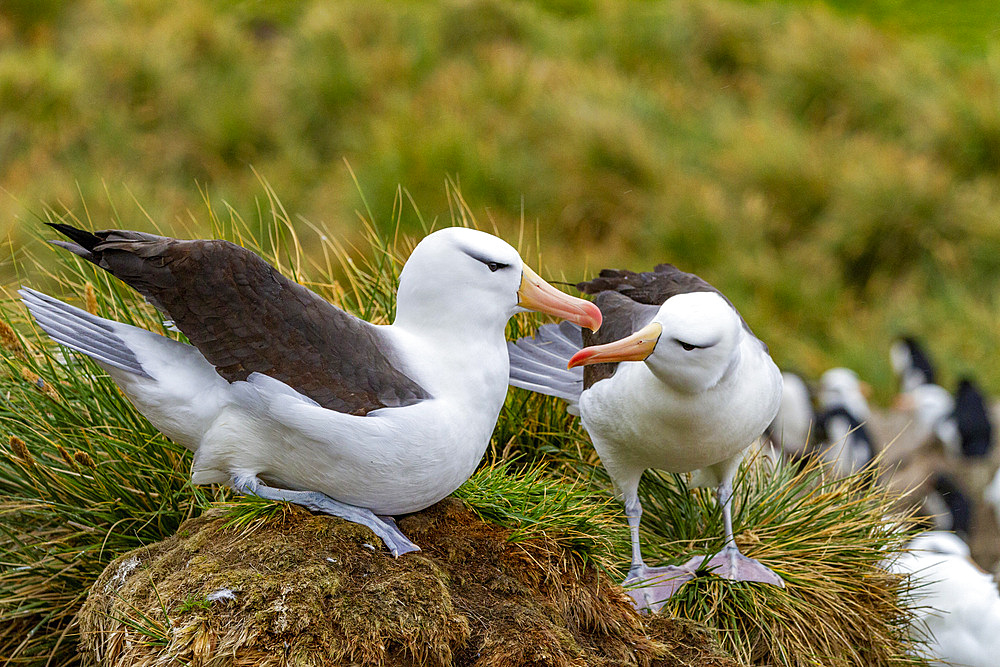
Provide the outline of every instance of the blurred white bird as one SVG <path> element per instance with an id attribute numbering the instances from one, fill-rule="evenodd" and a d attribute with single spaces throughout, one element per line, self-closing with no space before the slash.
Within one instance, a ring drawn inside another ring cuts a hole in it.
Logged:
<path id="1" fill-rule="evenodd" d="M 782 371 L 782 393 L 778 413 L 767 431 L 768 437 L 773 444 L 786 458 L 797 459 L 806 454 L 811 436 L 815 437 L 813 433 L 816 421 L 811 394 L 807 384 L 798 374 L 787 371 Z"/>
<path id="2" fill-rule="evenodd" d="M 955 404 L 954 399 L 948 391 L 939 385 L 926 383 L 919 385 L 897 396 L 894 404 L 895 408 L 911 414 L 914 420 L 914 437 L 922 441 L 934 438 L 940 441 L 948 455 L 956 458 L 962 455 L 961 436 L 954 416 Z"/>
<path id="3" fill-rule="evenodd" d="M 894 340 L 890 348 L 890 361 L 899 382 L 899 392 L 905 393 L 922 384 L 935 384 L 935 372 L 929 356 L 918 341 L 909 335 Z"/>
<path id="4" fill-rule="evenodd" d="M 1000 469 L 998 469 L 988 486 L 983 490 L 983 498 L 991 507 L 997 522 L 1000 526 Z"/>
<path id="5" fill-rule="evenodd" d="M 931 489 L 923 499 L 923 510 L 933 521 L 934 530 L 955 532 L 963 540 L 967 539 L 970 533 L 972 516 L 972 505 L 956 481 L 948 475 L 940 473 L 933 476 Z"/>
<path id="6" fill-rule="evenodd" d="M 847 368 L 839 367 L 826 371 L 820 378 L 819 400 L 821 407 L 826 408 L 837 406 L 842 406 L 856 419 L 863 422 L 867 421 L 871 414 L 866 395 L 871 393 L 867 384 L 860 380 L 856 372 Z"/>
<path id="7" fill-rule="evenodd" d="M 921 652 L 935 665 L 964 665 L 970 667 L 995 667 L 1000 661 L 1000 596 L 993 578 L 970 561 L 968 545 L 952 533 L 930 531 L 919 535 L 909 543 L 908 550 L 887 564 L 887 569 L 897 574 L 910 575 L 917 587 L 912 591 L 914 619 L 910 629 L 912 636 L 926 643 Z"/>
<path id="8" fill-rule="evenodd" d="M 843 477 L 860 471 L 870 463 L 874 455 L 872 439 L 866 425 L 871 415 L 866 396 L 866 386 L 854 371 L 844 368 L 834 368 L 825 372 L 820 380 L 819 398 L 821 411 L 818 421 L 826 442 L 820 447 L 821 456 L 830 464 L 836 475 Z"/>

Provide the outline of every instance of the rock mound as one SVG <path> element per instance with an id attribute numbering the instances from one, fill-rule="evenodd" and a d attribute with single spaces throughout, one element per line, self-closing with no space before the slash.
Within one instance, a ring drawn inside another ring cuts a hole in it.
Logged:
<path id="1" fill-rule="evenodd" d="M 574 555 L 544 541 L 508 542 L 508 531 L 481 521 L 458 500 L 449 499 L 401 521 L 400 528 L 424 550 L 394 560 L 366 528 L 290 506 L 271 518 L 239 527 L 233 526 L 232 511 L 219 507 L 185 523 L 174 537 L 127 554 L 112 562 L 92 588 L 80 615 L 84 663 L 111 666 L 161 665 L 176 661 L 204 666 L 351 665 L 588 666 L 651 665 L 729 667 L 736 664 L 718 649 L 709 630 L 685 621 L 637 616 L 616 584 Z"/>

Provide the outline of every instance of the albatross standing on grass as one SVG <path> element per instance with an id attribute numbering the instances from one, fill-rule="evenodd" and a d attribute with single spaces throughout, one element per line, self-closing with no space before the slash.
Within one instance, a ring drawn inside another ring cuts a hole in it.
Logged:
<path id="1" fill-rule="evenodd" d="M 652 272 L 638 273 L 622 270 L 603 270 L 597 279 L 576 285 L 582 291 L 593 295 L 605 318 L 599 333 L 590 336 L 568 323 L 542 326 L 534 339 L 523 338 L 511 344 L 511 385 L 567 399 L 571 413 L 579 414 L 624 504 L 631 534 L 632 560 L 626 585 L 635 584 L 630 593 L 639 609 L 658 610 L 669 596 L 693 576 L 703 559 L 697 556 L 681 567 L 646 567 L 640 552 L 639 527 L 642 510 L 637 492 L 640 477 L 648 467 L 679 473 L 703 469 L 716 485 L 725 529 L 726 547 L 703 565 L 726 578 L 783 585 L 781 578 L 760 563 L 741 555 L 734 539 L 731 520 L 732 482 L 745 449 L 761 435 L 777 413 L 781 394 L 781 377 L 764 344 L 755 337 L 730 301 L 703 279 L 663 263 Z"/>
<path id="2" fill-rule="evenodd" d="M 178 240 L 133 231 L 109 230 L 92 233 L 62 224 L 51 225 L 72 240 L 52 242 L 105 269 L 139 291 L 189 338 L 191 346 L 140 328 L 106 320 L 25 287 L 19 293 L 40 326 L 55 340 L 94 359 L 158 430 L 194 452 L 193 482 L 229 484 L 239 492 L 294 503 L 370 527 L 395 556 L 417 549 L 386 516 L 418 511 L 450 494 L 473 473 L 486 449 L 506 393 L 508 369 L 504 330 L 508 318 L 524 309 L 539 310 L 596 329 L 602 318 L 594 304 L 559 292 L 527 268 L 513 247 L 488 233 L 453 227 L 432 233 L 418 244 L 400 273 L 396 317 L 392 325 L 373 325 L 338 309 L 308 289 L 283 276 L 260 257 L 232 243 L 216 240 Z"/>

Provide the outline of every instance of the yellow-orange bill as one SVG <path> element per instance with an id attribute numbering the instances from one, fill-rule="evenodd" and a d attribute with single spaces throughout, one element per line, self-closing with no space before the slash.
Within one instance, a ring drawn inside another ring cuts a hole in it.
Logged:
<path id="1" fill-rule="evenodd" d="M 627 361 L 641 361 L 646 359 L 652 352 L 662 332 L 662 326 L 657 323 L 652 323 L 627 337 L 607 344 L 587 347 L 577 352 L 569 361 L 568 368 L 599 363 Z"/>
<path id="2" fill-rule="evenodd" d="M 592 302 L 565 294 L 553 287 L 527 266 L 523 266 L 521 283 L 518 293 L 520 306 L 527 309 L 545 313 L 570 321 L 595 331 L 600 327 L 602 320 L 601 312 Z"/>

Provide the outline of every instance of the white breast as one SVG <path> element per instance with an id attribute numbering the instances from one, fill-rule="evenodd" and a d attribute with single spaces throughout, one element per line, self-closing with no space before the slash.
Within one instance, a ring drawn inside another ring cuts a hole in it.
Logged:
<path id="1" fill-rule="evenodd" d="M 204 435 L 196 453 L 193 469 L 194 482 L 222 481 L 233 471 L 254 474 L 285 488 L 319 491 L 337 500 L 371 509 L 378 514 L 396 514 L 418 511 L 447 496 L 471 476 L 485 452 L 506 393 L 508 369 L 506 347 L 484 343 L 470 355 L 468 349 L 448 345 L 427 347 L 418 340 L 399 335 L 393 338 L 407 364 L 403 370 L 434 397 L 404 408 L 385 408 L 360 417 L 328 410 L 295 396 L 295 392 L 273 393 L 254 399 L 236 397 Z"/>
<path id="2" fill-rule="evenodd" d="M 623 362 L 613 377 L 596 383 L 581 396 L 581 417 L 603 461 L 645 468 L 650 467 L 673 472 L 685 472 L 711 465 L 734 456 L 758 437 L 775 416 L 780 400 L 781 375 L 767 354 L 763 354 L 756 339 L 745 337 L 739 363 L 715 386 L 704 392 L 684 393 L 673 389 L 656 378 L 643 362 Z"/>

